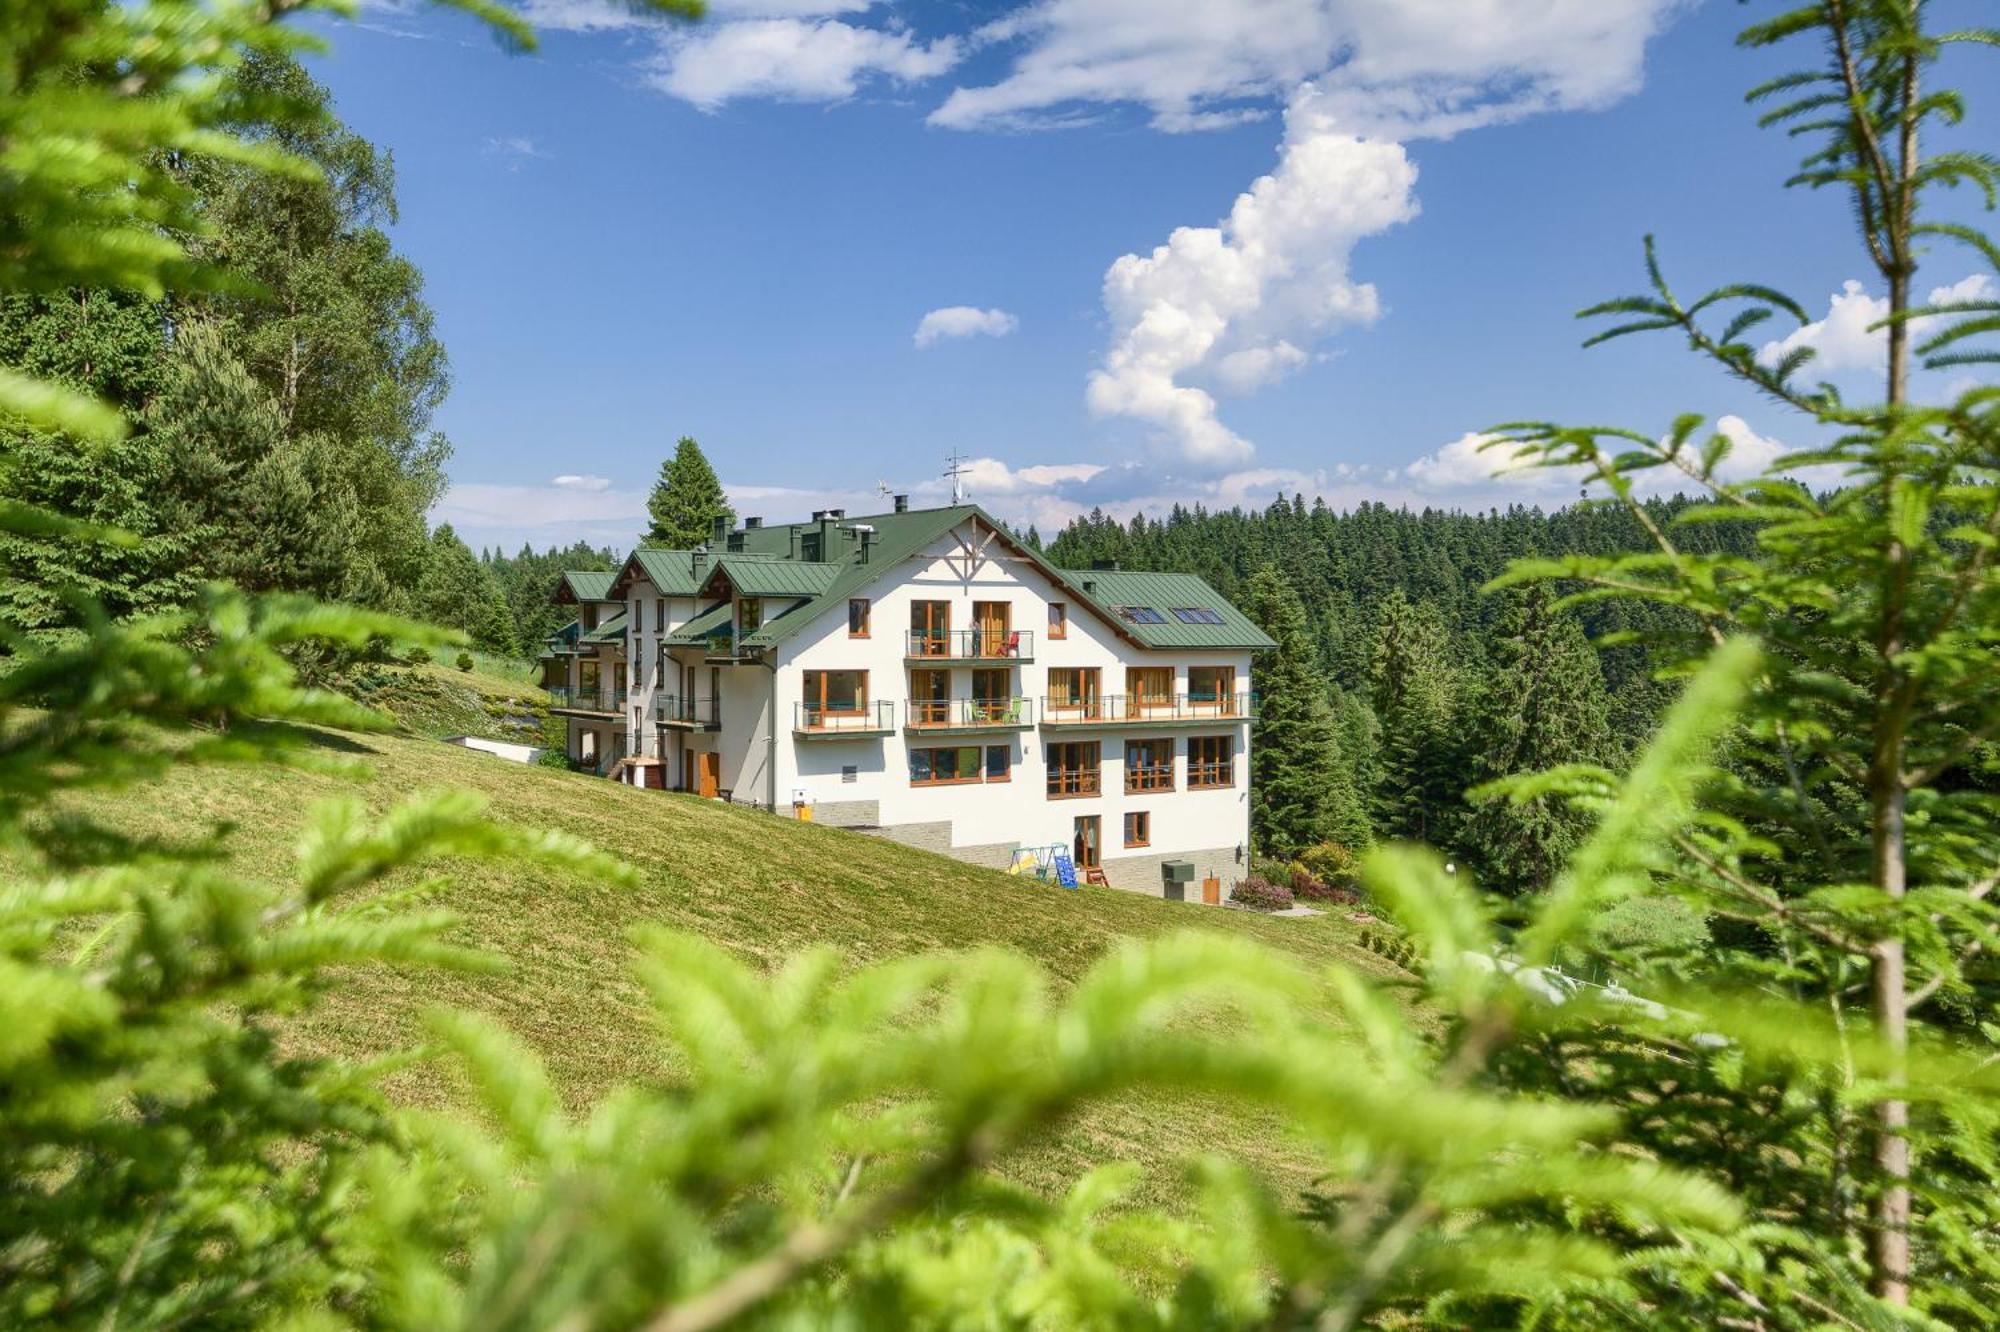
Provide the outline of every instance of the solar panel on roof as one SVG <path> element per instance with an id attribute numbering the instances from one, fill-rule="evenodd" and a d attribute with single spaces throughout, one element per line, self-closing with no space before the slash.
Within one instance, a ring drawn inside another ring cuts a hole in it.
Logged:
<path id="1" fill-rule="evenodd" d="M 1219 613 L 1206 607 L 1174 607 L 1171 611 L 1176 618 L 1187 624 L 1220 625 L 1225 623 Z"/>

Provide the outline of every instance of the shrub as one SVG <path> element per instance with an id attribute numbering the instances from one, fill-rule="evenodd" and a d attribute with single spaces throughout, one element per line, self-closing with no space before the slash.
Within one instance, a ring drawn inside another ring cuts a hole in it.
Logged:
<path id="1" fill-rule="evenodd" d="M 1355 896 L 1360 876 L 1360 857 L 1356 852 L 1342 843 L 1329 841 L 1319 843 L 1302 851 L 1297 858 L 1297 864 L 1315 880 L 1332 890 L 1345 890 Z"/>
<path id="2" fill-rule="evenodd" d="M 456 668 L 462 672 L 472 672 L 475 663 L 472 655 L 466 651 L 460 651 L 456 659 Z"/>
<path id="3" fill-rule="evenodd" d="M 1261 911 L 1274 911 L 1287 909 L 1295 905 L 1291 888 L 1283 883 L 1274 883 L 1263 877 L 1254 874 L 1233 886 L 1230 901 L 1234 904 Z"/>
<path id="4" fill-rule="evenodd" d="M 426 648 L 420 646 L 410 649 L 405 658 L 409 665 L 422 665 L 429 664 L 433 659 L 433 654 Z"/>

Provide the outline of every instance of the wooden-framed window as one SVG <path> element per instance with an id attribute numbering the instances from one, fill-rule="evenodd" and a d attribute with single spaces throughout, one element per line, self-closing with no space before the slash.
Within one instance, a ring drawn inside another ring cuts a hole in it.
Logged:
<path id="1" fill-rule="evenodd" d="M 975 601 L 973 605 L 973 619 L 978 632 L 972 655 L 989 658 L 1011 656 L 1019 640 L 1011 638 L 1011 607 L 1009 603 L 996 601 Z"/>
<path id="2" fill-rule="evenodd" d="M 1127 672 L 1127 691 L 1130 705 L 1134 710 L 1171 704 L 1174 684 L 1174 672 L 1172 667 L 1128 667 Z"/>
<path id="3" fill-rule="evenodd" d="M 986 722 L 1015 720 L 1017 713 L 1013 705 L 1011 668 L 974 669 L 971 673 L 971 714 L 975 720 Z"/>
<path id="4" fill-rule="evenodd" d="M 950 656 L 951 602 L 937 600 L 911 601 L 909 656 Z"/>
<path id="5" fill-rule="evenodd" d="M 1100 795 L 1101 791 L 1101 751 L 1099 741 L 1050 743 L 1047 747 L 1047 794 L 1050 799 Z"/>
<path id="6" fill-rule="evenodd" d="M 739 635 L 748 635 L 762 626 L 762 609 L 761 598 L 745 597 L 738 600 L 737 615 L 738 631 Z"/>
<path id="7" fill-rule="evenodd" d="M 1100 669 L 1095 667 L 1076 667 L 1072 668 L 1051 668 L 1048 673 L 1048 702 L 1052 709 L 1083 709 L 1087 714 L 1096 711 L 1100 697 Z"/>
<path id="8" fill-rule="evenodd" d="M 1053 601 L 1048 603 L 1047 618 L 1047 637 L 1051 640 L 1065 639 L 1067 635 L 1068 619 L 1066 602 Z"/>
<path id="9" fill-rule="evenodd" d="M 1234 777 L 1233 758 L 1233 737 L 1226 736 L 1190 737 L 1188 741 L 1188 769 L 1187 784 L 1189 789 L 1208 789 L 1232 786 Z"/>
<path id="10" fill-rule="evenodd" d="M 979 746 L 914 748 L 909 751 L 910 781 L 913 786 L 979 783 L 983 780 L 984 754 Z"/>
<path id="11" fill-rule="evenodd" d="M 1150 813 L 1146 811 L 1129 811 L 1124 814 L 1123 843 L 1126 848 L 1143 847 L 1150 845 Z"/>
<path id="12" fill-rule="evenodd" d="M 854 716 L 866 711 L 868 696 L 868 672 L 864 670 L 809 670 L 804 673 L 803 700 L 809 726 L 812 718 L 823 716 Z"/>
<path id="13" fill-rule="evenodd" d="M 848 603 L 848 637 L 853 638 L 869 638 L 870 632 L 871 602 L 866 598 L 851 598 Z"/>
<path id="14" fill-rule="evenodd" d="M 1233 666 L 1191 666 L 1189 670 L 1188 701 L 1191 708 L 1220 715 L 1231 715 L 1235 712 L 1236 672 Z"/>
<path id="15" fill-rule="evenodd" d="M 1172 791 L 1174 787 L 1174 764 L 1173 741 L 1169 739 L 1128 740 L 1125 750 L 1125 790 L 1129 792 L 1150 791 Z"/>
<path id="16" fill-rule="evenodd" d="M 667 607 L 667 598 L 656 598 L 655 603 L 656 612 L 655 621 L 655 634 L 662 634 L 666 633 Z"/>
<path id="17" fill-rule="evenodd" d="M 985 750 L 985 765 L 984 780 L 989 783 L 1002 783 L 1010 781 L 1013 755 L 1011 744 L 988 745 Z"/>

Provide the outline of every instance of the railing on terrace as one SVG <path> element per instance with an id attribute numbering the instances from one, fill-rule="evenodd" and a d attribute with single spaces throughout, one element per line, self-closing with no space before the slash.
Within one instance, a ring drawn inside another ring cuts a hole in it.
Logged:
<path id="1" fill-rule="evenodd" d="M 686 725 L 711 728 L 719 726 L 719 709 L 717 700 L 711 697 L 685 697 L 667 694 L 657 694 L 654 703 L 655 719 L 661 723 Z"/>
<path id="2" fill-rule="evenodd" d="M 1172 791 L 1174 787 L 1174 766 L 1170 761 L 1162 764 L 1149 764 L 1127 765 L 1125 772 L 1125 788 L 1126 792 Z"/>
<path id="3" fill-rule="evenodd" d="M 1232 759 L 1212 762 L 1189 761 L 1187 785 L 1190 790 L 1219 788 L 1233 786 L 1234 766 Z"/>
<path id="4" fill-rule="evenodd" d="M 1197 721 L 1205 719 L 1246 719 L 1255 716 L 1255 695 L 1248 693 L 1211 696 L 1111 694 L 1079 699 L 1059 696 L 1042 697 L 1042 721 L 1047 725 L 1162 721 Z"/>
<path id="5" fill-rule="evenodd" d="M 629 744 L 627 738 L 621 736 L 615 738 L 608 750 L 599 755 L 593 771 L 599 776 L 607 776 L 613 767 L 626 758 L 629 752 Z"/>
<path id="6" fill-rule="evenodd" d="M 625 705 L 629 690 L 615 689 L 608 699 L 598 684 L 592 684 L 576 687 L 561 685 L 545 687 L 552 700 L 552 706 L 576 710 L 588 710 L 608 712 L 616 711 Z"/>
<path id="7" fill-rule="evenodd" d="M 906 636 L 906 657 L 912 659 L 943 660 L 1033 660 L 1036 636 L 1032 630 L 974 628 L 957 630 L 910 630 Z"/>
<path id="8" fill-rule="evenodd" d="M 837 708 L 798 702 L 794 706 L 794 730 L 801 733 L 820 734 L 854 733 L 859 734 L 886 732 L 893 729 L 894 704 L 889 699 L 861 704 L 853 708 Z"/>
<path id="9" fill-rule="evenodd" d="M 1047 778 L 1047 795 L 1051 798 L 1062 798 L 1099 795 L 1101 791 L 1101 769 L 1096 766 L 1081 768 L 1049 768 Z"/>
<path id="10" fill-rule="evenodd" d="M 905 705 L 909 729 L 959 729 L 987 726 L 1027 726 L 1033 724 L 1033 700 L 1023 697 L 984 699 L 911 700 Z"/>

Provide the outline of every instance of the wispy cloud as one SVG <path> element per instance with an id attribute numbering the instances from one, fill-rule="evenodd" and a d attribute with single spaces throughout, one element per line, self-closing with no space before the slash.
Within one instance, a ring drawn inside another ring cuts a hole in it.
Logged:
<path id="1" fill-rule="evenodd" d="M 533 137 L 522 135 L 488 137 L 483 144 L 483 154 L 503 161 L 509 171 L 518 171 L 532 161 L 553 159 L 554 154 Z"/>

